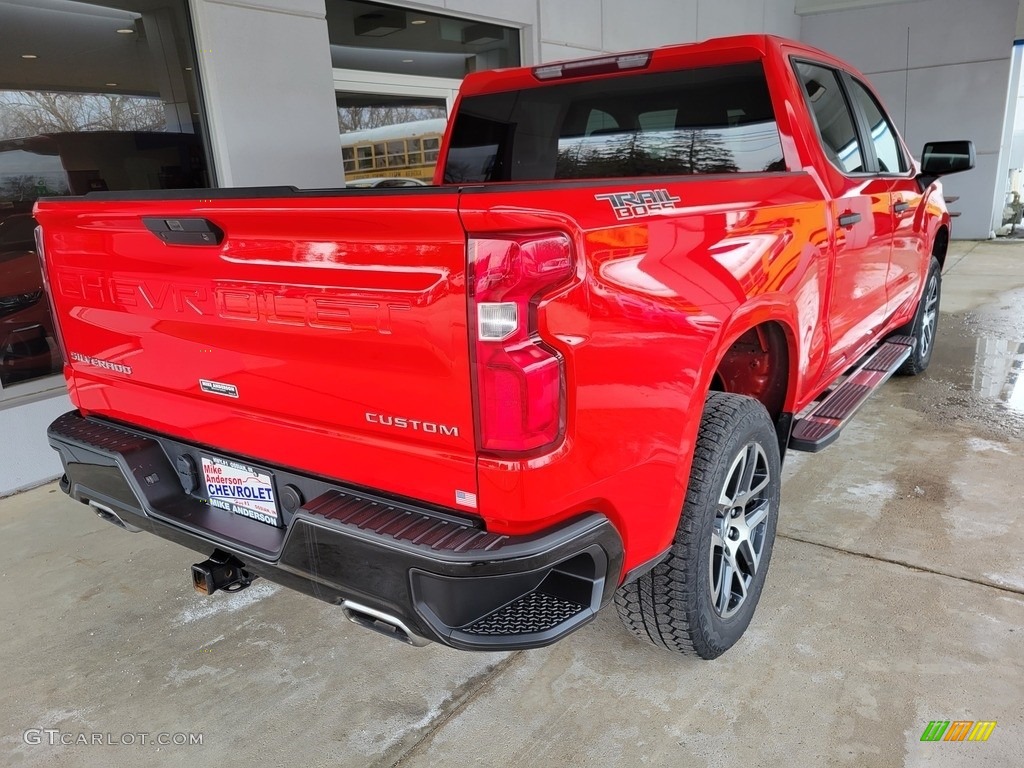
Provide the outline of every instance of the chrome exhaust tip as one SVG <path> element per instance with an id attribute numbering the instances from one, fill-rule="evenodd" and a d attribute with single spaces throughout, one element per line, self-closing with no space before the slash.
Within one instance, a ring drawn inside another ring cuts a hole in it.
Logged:
<path id="1" fill-rule="evenodd" d="M 342 608 L 347 618 L 354 623 L 365 628 L 375 631 L 415 647 L 424 647 L 431 642 L 415 634 L 399 618 L 349 600 L 343 600 Z"/>
<path id="2" fill-rule="evenodd" d="M 100 518 L 125 530 L 134 533 L 139 532 L 143 529 L 125 522 L 113 509 L 108 506 L 104 505 L 93 500 L 89 500 L 87 503 Z"/>

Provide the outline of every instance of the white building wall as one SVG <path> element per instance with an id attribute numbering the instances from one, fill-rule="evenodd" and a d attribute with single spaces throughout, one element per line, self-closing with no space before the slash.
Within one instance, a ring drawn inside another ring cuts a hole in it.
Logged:
<path id="1" fill-rule="evenodd" d="M 723 35 L 766 32 L 793 37 L 799 36 L 800 20 L 794 11 L 794 0 L 708 0 L 542 0 L 523 9 L 522 15 L 508 15 L 511 5 L 501 1 L 449 0 L 428 4 L 439 10 L 473 9 L 477 14 L 488 8 L 495 19 L 528 26 L 539 49 L 527 63 L 548 61 L 694 41 Z M 528 52 L 530 40 L 524 40 Z"/>
<path id="2" fill-rule="evenodd" d="M 64 392 L 24 403 L 8 403 L 0 411 L 0 497 L 37 485 L 61 474 L 61 463 L 57 454 L 48 444 L 46 437 L 46 427 L 60 415 L 72 409 L 71 402 Z"/>
<path id="3" fill-rule="evenodd" d="M 343 181 L 324 0 L 191 0 L 198 64 L 203 87 L 217 178 L 220 186 L 291 185 L 308 188 L 338 187 Z"/>
<path id="4" fill-rule="evenodd" d="M 801 34 L 804 41 L 835 54 L 862 70 L 874 84 L 916 157 L 927 140 L 973 139 L 978 153 L 976 170 L 945 179 L 946 194 L 961 197 L 950 207 L 963 215 L 954 221 L 954 238 L 988 238 L 1001 208 L 994 201 L 1002 200 L 1009 154 L 1004 132 L 1012 53 L 1020 3 L 1016 0 L 908 0 L 882 5 L 865 0 L 798 0 L 798 9 L 842 5 L 848 9 L 804 15 Z"/>

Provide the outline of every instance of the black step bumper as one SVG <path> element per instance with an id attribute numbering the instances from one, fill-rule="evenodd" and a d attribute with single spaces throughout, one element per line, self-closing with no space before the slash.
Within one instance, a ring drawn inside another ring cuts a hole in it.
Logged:
<path id="1" fill-rule="evenodd" d="M 187 493 L 175 468 L 182 455 L 198 461 L 199 447 L 73 412 L 59 417 L 48 429 L 49 444 L 59 452 L 66 471 L 60 487 L 76 500 L 93 505 L 103 516 L 130 529 L 145 530 L 208 555 L 216 548 L 237 557 L 251 573 L 335 604 L 354 604 L 396 619 L 416 637 L 463 649 L 484 650 L 533 648 L 551 644 L 589 621 L 612 597 L 622 571 L 622 543 L 612 524 L 602 515 L 590 514 L 538 534 L 515 537 L 489 533 L 476 520 L 270 466 L 279 486 L 292 485 L 307 502 L 285 516 L 282 529 L 220 510 Z M 259 465 L 247 457 L 228 457 Z"/>

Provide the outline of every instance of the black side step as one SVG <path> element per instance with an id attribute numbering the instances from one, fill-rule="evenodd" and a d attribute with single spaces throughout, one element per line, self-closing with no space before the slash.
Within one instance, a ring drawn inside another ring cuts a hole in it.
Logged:
<path id="1" fill-rule="evenodd" d="M 792 450 L 818 452 L 835 441 L 843 428 L 856 413 L 872 393 L 890 378 L 914 350 L 915 340 L 908 336 L 894 336 L 889 338 L 848 375 L 845 381 L 833 390 L 808 413 L 796 421 L 790 437 L 789 446 Z"/>

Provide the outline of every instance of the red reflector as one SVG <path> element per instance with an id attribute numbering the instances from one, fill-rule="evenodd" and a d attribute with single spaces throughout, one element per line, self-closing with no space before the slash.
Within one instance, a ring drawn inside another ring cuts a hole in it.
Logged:
<path id="1" fill-rule="evenodd" d="M 473 324 L 474 364 L 479 447 L 482 451 L 505 454 L 522 454 L 551 446 L 561 438 L 564 425 L 564 373 L 561 356 L 543 341 L 537 328 L 536 317 L 537 306 L 545 295 L 566 282 L 574 273 L 571 244 L 565 234 L 543 234 L 519 237 L 470 239 L 469 246 L 472 273 L 471 316 Z M 503 325 L 488 319 L 498 317 L 500 307 Z"/>

